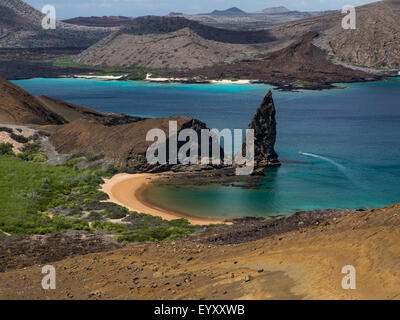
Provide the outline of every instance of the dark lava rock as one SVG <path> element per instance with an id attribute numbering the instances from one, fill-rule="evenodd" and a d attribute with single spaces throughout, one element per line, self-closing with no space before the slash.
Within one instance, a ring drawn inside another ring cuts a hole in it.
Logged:
<path id="1" fill-rule="evenodd" d="M 193 238 L 204 243 L 209 243 L 219 245 L 227 245 L 236 244 L 253 241 L 302 229 L 316 224 L 326 223 L 357 212 L 357 210 L 340 210 L 328 209 L 326 210 L 321 210 L 301 211 L 286 217 L 275 217 L 267 219 L 250 217 L 246 217 L 232 220 L 232 225 L 218 227 L 207 229 L 200 233 L 193 236 Z M 278 239 L 283 240 L 280 236 Z M 263 252 L 258 253 L 263 255 Z"/>
<path id="2" fill-rule="evenodd" d="M 255 167 L 256 167 L 255 174 L 259 175 L 263 173 L 262 168 L 282 165 L 281 164 L 278 159 L 278 155 L 275 151 L 274 146 L 275 148 L 276 136 L 277 132 L 276 127 L 277 125 L 275 115 L 276 117 L 276 111 L 272 95 L 272 91 L 269 91 L 258 109 L 249 126 L 249 129 L 253 129 L 255 137 L 254 149 Z M 243 153 L 245 153 L 246 143 L 243 146 Z"/>
<path id="3" fill-rule="evenodd" d="M 13 238 L 7 239 L 0 243 L 0 272 L 5 272 L 10 270 L 19 269 L 39 264 L 46 264 L 81 255 L 118 249 L 122 246 L 109 240 L 106 236 L 99 233 L 90 233 L 74 231 L 61 234 L 36 235 L 23 238 Z"/>

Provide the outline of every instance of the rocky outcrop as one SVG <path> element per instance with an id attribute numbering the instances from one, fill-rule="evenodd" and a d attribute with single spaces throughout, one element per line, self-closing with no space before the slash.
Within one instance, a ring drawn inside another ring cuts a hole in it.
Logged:
<path id="1" fill-rule="evenodd" d="M 101 124 L 86 120 L 77 120 L 69 124 L 60 127 L 51 137 L 51 142 L 55 147 L 57 152 L 61 154 L 83 154 L 87 157 L 102 155 L 102 166 L 105 168 L 112 166 L 131 173 L 146 172 L 152 173 L 170 171 L 186 171 L 195 170 L 210 169 L 213 167 L 207 165 L 203 166 L 197 164 L 192 166 L 171 163 L 169 155 L 169 146 L 171 139 L 169 135 L 169 129 L 170 121 L 175 121 L 177 124 L 177 130 L 178 134 L 185 129 L 192 129 L 197 132 L 200 138 L 200 131 L 206 128 L 206 125 L 200 121 L 186 117 L 171 117 L 169 118 L 161 118 L 147 119 L 133 123 L 108 127 Z M 147 141 L 146 137 L 148 132 L 153 129 L 158 129 L 162 131 L 166 134 L 166 140 L 160 141 L 166 144 L 167 154 L 167 163 L 163 164 L 150 164 L 146 156 L 147 151 L 154 142 Z M 178 142 L 178 150 L 187 142 Z"/>
<path id="2" fill-rule="evenodd" d="M 0 244 L 0 273 L 10 270 L 17 269 L 21 269 L 28 266 L 58 261 L 75 256 L 85 255 L 90 253 L 103 252 L 120 248 L 122 246 L 111 241 L 105 236 L 98 233 L 87 233 L 75 231 L 71 231 L 61 234 L 35 235 L 28 237 L 21 238 L 13 237 L 6 240 Z"/>
<path id="3" fill-rule="evenodd" d="M 281 164 L 278 159 L 278 155 L 275 151 L 276 133 L 277 135 L 276 124 L 277 126 L 275 115 L 276 115 L 276 111 L 271 91 L 269 91 L 258 109 L 249 126 L 249 129 L 253 129 L 255 139 L 254 146 L 255 174 L 261 174 L 263 169 L 267 167 L 280 166 Z M 243 148 L 245 149 L 246 145 L 244 143 Z"/>

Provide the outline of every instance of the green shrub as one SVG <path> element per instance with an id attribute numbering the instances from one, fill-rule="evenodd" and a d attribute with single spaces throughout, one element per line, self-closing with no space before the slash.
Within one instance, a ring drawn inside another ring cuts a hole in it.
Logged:
<path id="1" fill-rule="evenodd" d="M 105 155 L 103 154 L 97 154 L 99 155 L 94 155 L 87 158 L 88 163 L 89 162 L 93 162 L 104 159 Z"/>
<path id="2" fill-rule="evenodd" d="M 107 202 L 102 202 L 94 201 L 89 204 L 88 204 L 86 208 L 89 212 L 94 210 L 103 212 L 104 215 L 111 219 L 121 219 L 125 217 L 129 214 L 129 210 L 123 207 L 113 203 Z"/>
<path id="3" fill-rule="evenodd" d="M 64 164 L 63 162 L 63 166 L 67 167 L 72 168 L 76 167 L 77 164 L 85 160 L 85 157 L 70 157 Z"/>
<path id="4" fill-rule="evenodd" d="M 104 220 L 105 216 L 104 217 L 104 213 L 96 211 L 92 211 L 88 216 L 88 220 L 91 221 L 100 221 Z"/>
<path id="5" fill-rule="evenodd" d="M 8 143 L 0 143 L 0 155 L 7 155 L 11 156 L 14 155 L 13 148 L 12 144 Z"/>
<path id="6" fill-rule="evenodd" d="M 186 227 L 190 225 L 190 222 L 188 220 L 184 219 L 178 219 L 170 221 L 167 223 L 171 226 L 176 227 Z"/>
<path id="7" fill-rule="evenodd" d="M 14 133 L 13 132 L 13 129 L 6 127 L 0 127 L 0 132 L 6 132 L 10 134 Z"/>
<path id="8" fill-rule="evenodd" d="M 188 236 L 191 232 L 190 230 L 184 228 L 170 227 L 154 227 L 152 228 L 135 230 L 133 231 L 124 232 L 116 237 L 117 242 L 140 242 L 151 241 L 151 242 L 167 240 L 173 240 L 184 237 Z"/>
<path id="9" fill-rule="evenodd" d="M 121 172 L 120 170 L 111 165 L 112 166 L 109 166 L 107 170 L 104 173 L 104 177 L 109 178 Z"/>
<path id="10" fill-rule="evenodd" d="M 45 137 L 49 137 L 51 134 L 48 132 L 41 130 L 38 131 L 30 137 L 29 136 L 29 140 L 37 141 L 41 139 L 39 138 Z"/>
<path id="11" fill-rule="evenodd" d="M 94 230 L 100 230 L 108 232 L 115 232 L 119 233 L 128 231 L 128 225 L 124 224 L 115 224 L 115 223 L 96 221 L 98 222 L 93 223 L 91 227 L 93 231 Z"/>
<path id="12" fill-rule="evenodd" d="M 17 156 L 22 160 L 26 161 L 39 162 L 45 162 L 47 159 L 46 155 L 42 152 L 40 146 L 39 142 L 35 141 L 37 142 L 30 143 L 26 143 L 23 147 L 21 151 L 23 152 Z"/>
<path id="13" fill-rule="evenodd" d="M 10 138 L 19 143 L 25 143 L 29 142 L 29 139 L 22 135 L 14 134 L 15 133 L 10 133 Z"/>
<path id="14" fill-rule="evenodd" d="M 36 133 L 40 136 L 47 137 L 51 136 L 51 133 L 50 133 L 46 131 L 40 130 Z"/>

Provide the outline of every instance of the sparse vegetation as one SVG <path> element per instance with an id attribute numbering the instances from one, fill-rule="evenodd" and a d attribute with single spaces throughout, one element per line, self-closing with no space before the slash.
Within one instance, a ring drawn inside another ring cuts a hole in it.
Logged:
<path id="1" fill-rule="evenodd" d="M 294 84 L 295 86 L 300 87 L 310 87 L 318 85 L 318 83 L 316 82 L 300 80 L 297 80 Z"/>
<path id="2" fill-rule="evenodd" d="M 38 141 L 36 141 L 32 143 L 25 143 L 22 149 L 22 153 L 17 156 L 22 160 L 26 161 L 39 162 L 43 162 L 47 160 L 47 158 L 45 154 L 41 151 L 40 144 Z"/>
<path id="3" fill-rule="evenodd" d="M 12 144 L 8 143 L 0 143 L 0 155 L 14 155 L 13 151 L 13 147 Z"/>
<path id="4" fill-rule="evenodd" d="M 11 134 L 10 132 L 10 138 L 17 142 L 22 143 L 26 143 L 30 140 L 29 139 L 22 135 L 19 135 L 12 132 Z"/>
<path id="5" fill-rule="evenodd" d="M 103 202 L 109 197 L 98 189 L 104 177 L 109 177 L 114 173 L 112 168 L 106 172 L 99 170 L 87 168 L 79 169 L 72 162 L 81 159 L 77 156 L 69 160 L 65 165 L 55 166 L 33 162 L 37 159 L 38 143 L 24 145 L 23 155 L 16 157 L 9 154 L 10 146 L 0 144 L 0 150 L 5 150 L 5 155 L 0 155 L 0 220 L 0 230 L 14 236 L 24 236 L 36 234 L 59 233 L 69 230 L 100 231 L 114 233 L 117 241 L 124 243 L 146 241 L 158 241 L 185 237 L 199 228 L 192 226 L 185 220 L 165 221 L 160 218 L 128 211 L 127 209 L 113 203 Z M 111 223 L 108 219 L 124 219 L 125 223 Z M 94 222 L 90 226 L 89 222 Z"/>
<path id="6" fill-rule="evenodd" d="M 6 127 L 0 127 L 0 132 L 6 132 L 10 134 L 13 133 L 13 129 Z"/>
<path id="7" fill-rule="evenodd" d="M 142 229 L 136 230 L 123 232 L 116 237 L 117 241 L 124 243 L 133 242 L 155 241 L 170 240 L 174 240 L 179 238 L 186 237 L 193 232 L 187 228 L 169 227 L 156 227 L 152 228 Z"/>
<path id="8" fill-rule="evenodd" d="M 95 155 L 88 157 L 87 161 L 89 162 L 93 162 L 104 159 L 105 155 L 104 157 L 104 154 L 97 154 L 99 155 Z"/>
<path id="9" fill-rule="evenodd" d="M 64 231 L 69 229 L 82 230 L 89 230 L 87 222 L 63 217 L 62 216 L 51 218 L 44 211 L 53 205 L 52 204 L 55 199 L 62 199 L 64 195 L 71 191 L 72 187 L 80 184 L 86 177 L 72 169 L 64 167 L 55 167 L 43 164 L 22 161 L 21 159 L 9 156 L 0 156 L 0 187 L 2 191 L 0 195 L 0 229 L 15 236 L 19 236 L 35 234 L 41 234 Z"/>
<path id="10" fill-rule="evenodd" d="M 91 226 L 96 230 L 110 231 L 118 233 L 116 240 L 123 243 L 132 242 L 157 241 L 172 240 L 185 237 L 198 230 L 198 226 L 192 226 L 186 221 L 188 220 L 181 219 L 170 221 L 166 221 L 156 217 L 135 213 L 130 213 L 126 219 L 132 223 L 128 224 L 121 224 L 117 225 L 109 222 L 96 222 Z"/>

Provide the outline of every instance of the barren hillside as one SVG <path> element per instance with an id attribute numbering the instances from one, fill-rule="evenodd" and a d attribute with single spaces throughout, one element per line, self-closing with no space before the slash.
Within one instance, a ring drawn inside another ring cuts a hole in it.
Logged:
<path id="1" fill-rule="evenodd" d="M 355 30 L 345 30 L 336 25 L 332 28 L 326 31 L 324 36 L 315 42 L 316 45 L 330 53 L 338 62 L 345 62 L 353 65 L 371 68 L 396 69 L 400 69 L 400 0 L 388 0 L 357 8 L 357 25 Z"/>
<path id="2" fill-rule="evenodd" d="M 356 8 L 356 30 L 344 30 L 342 27 L 342 20 L 345 15 L 340 12 L 331 13 L 331 14 L 288 23 L 268 29 L 272 37 L 283 39 L 295 39 L 307 32 L 312 31 L 316 31 L 320 33 L 320 37 L 314 40 L 314 44 L 326 52 L 338 63 L 346 63 L 350 65 L 370 68 L 399 69 L 400 57 L 400 0 L 385 0 Z"/>
<path id="3" fill-rule="evenodd" d="M 60 117 L 44 108 L 38 99 L 19 87 L 9 82 L 4 79 L 0 78 L 0 123 L 15 124 L 61 124 L 65 121 Z"/>
<path id="4" fill-rule="evenodd" d="M 184 69 L 199 68 L 205 66 L 210 66 L 217 63 L 226 63 L 244 59 L 249 59 L 258 54 L 258 50 L 248 45 L 223 43 L 205 39 L 194 32 L 189 28 L 185 28 L 174 32 L 163 34 L 148 34 L 144 35 L 126 34 L 121 34 L 115 37 L 111 36 L 99 42 L 79 55 L 76 59 L 78 63 L 90 65 L 126 66 L 127 67 L 134 65 L 148 68 L 167 69 Z"/>
<path id="5" fill-rule="evenodd" d="M 313 86 L 333 83 L 338 82 L 351 82 L 364 80 L 372 77 L 371 75 L 361 71 L 357 71 L 334 64 L 327 60 L 326 54 L 312 43 L 314 38 L 319 34 L 315 32 L 309 32 L 286 48 L 277 51 L 267 55 L 263 58 L 252 61 L 246 61 L 225 65 L 221 65 L 182 72 L 172 73 L 171 75 L 179 77 L 193 77 L 198 76 L 210 79 L 224 79 L 228 78 L 245 79 L 252 79 L 276 84 L 280 86 L 288 85 L 292 85 L 298 82 L 309 82 L 308 85 Z M 307 86 L 307 83 L 305 85 L 300 83 L 300 86 Z"/>
<path id="6" fill-rule="evenodd" d="M 1 18 L 0 25 L 0 48 L 86 48 L 108 35 L 113 30 L 104 28 L 93 28 L 73 25 L 57 21 L 56 30 L 44 30 L 42 27 L 42 20 L 44 16 L 41 12 L 32 7 L 22 0 L 2 0 L 0 3 L 0 14 Z"/>
<path id="7" fill-rule="evenodd" d="M 68 123 L 78 119 L 85 119 L 108 126 L 116 125 L 134 122 L 141 120 L 141 118 L 133 117 L 120 114 L 98 112 L 93 110 L 56 99 L 48 97 L 40 97 L 34 96 L 21 88 L 0 77 L 0 123 L 5 124 L 15 124 L 26 125 L 30 124 L 43 125 L 59 125 Z"/>
<path id="8" fill-rule="evenodd" d="M 134 20 L 134 22 L 118 31 L 86 50 L 76 58 L 76 62 L 91 65 L 126 66 L 136 65 L 149 68 L 178 69 L 196 68 L 217 63 L 228 63 L 242 59 L 249 59 L 258 54 L 260 50 L 254 45 L 266 43 L 274 40 L 267 31 L 247 32 L 218 29 L 200 24 L 183 18 L 159 17 L 142 17 Z"/>
<path id="9" fill-rule="evenodd" d="M 288 46 L 309 32 L 318 32 L 319 36 L 312 41 L 321 51 L 320 56 L 324 55 L 324 60 L 330 60 L 337 64 L 377 69 L 398 69 L 400 58 L 400 0 L 387 0 L 357 7 L 357 28 L 353 30 L 343 30 L 342 25 L 343 13 L 337 12 L 287 23 L 260 31 L 237 31 L 215 28 L 180 17 L 143 17 L 134 19 L 132 23 L 124 27 L 85 51 L 76 58 L 76 62 L 91 65 L 128 66 L 137 65 L 142 67 L 177 70 L 186 70 L 218 65 L 228 65 L 241 60 L 259 61 L 260 57 Z M 279 64 L 282 73 L 287 73 L 288 67 Z M 285 64 L 294 65 L 295 60 L 286 60 Z M 248 73 L 244 67 L 242 73 Z M 288 75 L 295 77 L 295 72 Z M 338 73 L 344 70 L 337 68 Z M 261 74 L 268 70 L 262 69 Z M 327 64 L 321 61 L 317 64 Z M 304 55 L 303 60 L 308 59 Z"/>
<path id="10" fill-rule="evenodd" d="M 290 232 L 281 231 L 260 240 L 234 245 L 216 245 L 211 238 L 203 237 L 176 241 L 128 246 L 122 249 L 76 257 L 52 263 L 57 271 L 57 290 L 41 290 L 42 266 L 33 265 L 27 268 L 0 273 L 0 294 L 3 299 L 190 299 L 387 299 L 400 299 L 397 267 L 400 262 L 399 240 L 400 208 L 396 206 L 356 213 L 326 221 L 318 220 L 308 227 L 299 227 Z M 348 265 L 355 266 L 357 290 L 343 290 L 342 285 L 342 268 Z M 253 232 L 263 228 L 254 223 Z M 275 228 L 267 223 L 264 228 Z M 226 231 L 219 231 L 222 237 Z"/>

